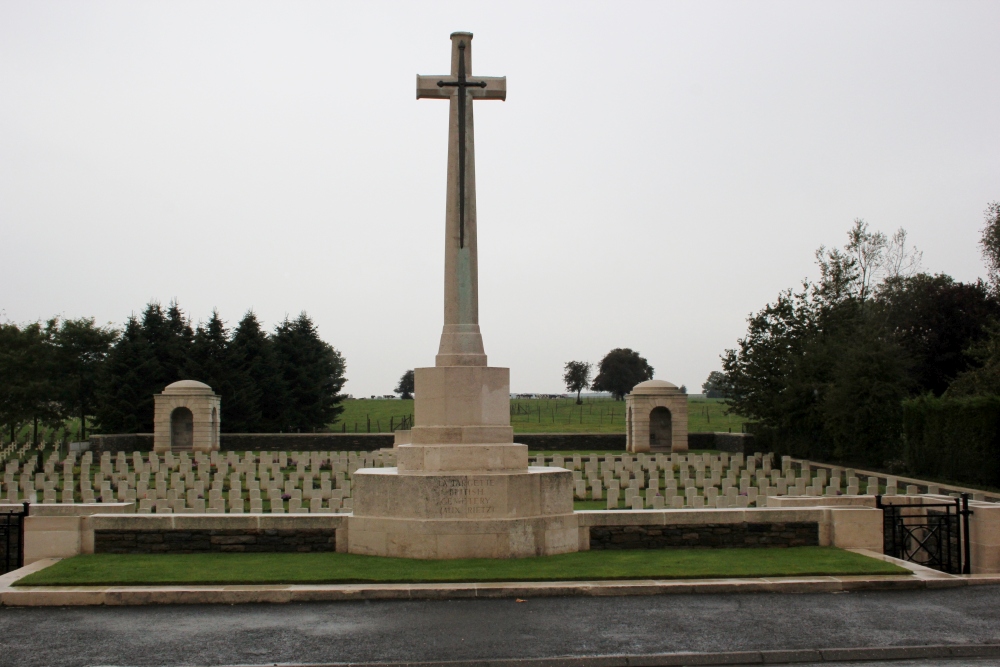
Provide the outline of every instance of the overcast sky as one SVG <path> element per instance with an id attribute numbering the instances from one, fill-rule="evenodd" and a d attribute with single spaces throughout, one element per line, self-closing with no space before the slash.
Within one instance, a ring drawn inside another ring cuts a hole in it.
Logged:
<path id="1" fill-rule="evenodd" d="M 987 203 L 1000 197 L 1000 2 L 437 2 L 3 2 L 0 14 L 0 316 L 19 323 L 59 315 L 119 324 L 151 300 L 176 301 L 197 322 L 217 307 L 231 327 L 251 307 L 269 328 L 304 309 L 347 361 L 348 391 L 356 396 L 389 393 L 404 369 L 433 364 L 442 322 L 447 103 L 415 99 L 415 75 L 448 73 L 451 31 L 474 31 L 473 73 L 508 77 L 508 100 L 475 102 L 481 323 L 490 365 L 511 367 L 512 391 L 559 391 L 566 360 L 598 360 L 613 347 L 631 347 L 647 357 L 658 377 L 696 389 L 745 329 L 747 315 L 816 271 L 812 254 L 819 245 L 841 245 L 855 217 L 887 233 L 904 226 L 923 253 L 923 268 L 969 282 L 984 273 L 976 245 Z"/>

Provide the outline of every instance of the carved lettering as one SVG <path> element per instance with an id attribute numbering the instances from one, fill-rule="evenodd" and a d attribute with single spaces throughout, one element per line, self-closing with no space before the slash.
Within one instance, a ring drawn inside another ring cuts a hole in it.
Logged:
<path id="1" fill-rule="evenodd" d="M 497 479 L 490 478 L 459 478 L 446 480 L 447 487 L 442 495 L 441 502 L 441 510 L 443 515 L 456 517 L 469 516 L 485 516 L 497 514 L 497 503 L 499 499 L 497 495 L 501 486 Z"/>

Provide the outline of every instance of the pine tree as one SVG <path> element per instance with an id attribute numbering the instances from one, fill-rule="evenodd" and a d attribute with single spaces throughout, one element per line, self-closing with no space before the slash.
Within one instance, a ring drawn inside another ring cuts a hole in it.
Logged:
<path id="1" fill-rule="evenodd" d="M 95 428 L 105 433 L 131 433 L 152 431 L 153 412 L 153 395 L 149 388 L 148 374 L 156 372 L 157 363 L 142 332 L 142 325 L 133 314 L 128 320 L 120 337 L 109 354 L 105 363 L 99 386 Z"/>
<path id="2" fill-rule="evenodd" d="M 262 328 L 252 310 L 247 312 L 236 328 L 229 344 L 228 357 L 232 373 L 233 393 L 228 402 L 224 402 L 222 428 L 225 432 L 277 432 L 282 429 L 282 419 L 288 407 L 288 394 L 275 358 L 272 340 Z"/>
<path id="3" fill-rule="evenodd" d="M 288 431 L 312 431 L 330 425 L 343 410 L 339 392 L 346 380 L 344 376 L 345 364 L 342 355 L 334 348 L 320 339 L 315 326 L 309 317 L 303 312 L 292 322 L 286 318 L 277 328 L 273 338 L 278 365 L 289 393 L 290 403 L 282 421 Z"/>
<path id="4" fill-rule="evenodd" d="M 185 363 L 185 372 L 188 378 L 208 384 L 222 398 L 224 406 L 231 398 L 234 390 L 228 350 L 229 344 L 229 333 L 217 310 L 213 309 L 212 315 L 206 325 L 199 324 L 195 330 L 190 350 Z"/>

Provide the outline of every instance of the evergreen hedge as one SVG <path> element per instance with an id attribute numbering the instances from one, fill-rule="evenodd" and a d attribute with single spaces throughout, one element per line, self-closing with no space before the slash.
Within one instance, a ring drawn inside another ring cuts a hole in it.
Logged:
<path id="1" fill-rule="evenodd" d="M 903 402 L 903 414 L 906 464 L 911 474 L 924 475 L 984 486 L 1000 487 L 1000 396 L 984 396 L 961 398 L 936 398 L 925 396 Z"/>

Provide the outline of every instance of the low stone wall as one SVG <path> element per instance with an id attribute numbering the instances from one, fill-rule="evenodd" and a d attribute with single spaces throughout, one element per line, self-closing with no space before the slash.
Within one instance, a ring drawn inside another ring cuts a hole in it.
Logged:
<path id="1" fill-rule="evenodd" d="M 882 512 L 876 508 L 858 507 L 834 507 L 720 509 L 576 511 L 580 527 L 580 549 L 669 548 L 682 547 L 731 548 L 762 546 L 784 547 L 806 545 L 831 546 L 882 551 Z"/>
<path id="2" fill-rule="evenodd" d="M 391 433 L 329 433 L 307 434 L 241 434 L 223 433 L 220 437 L 220 450 L 227 451 L 374 451 L 384 448 L 392 448 L 395 436 Z"/>
<path id="3" fill-rule="evenodd" d="M 261 433 L 257 434 L 221 433 L 220 438 L 220 450 L 225 451 L 370 451 L 393 447 L 394 433 L 318 433 L 314 434 L 284 433 Z M 533 451 L 572 451 L 623 452 L 626 446 L 626 435 L 622 433 L 523 433 L 514 435 L 514 442 L 526 445 Z M 732 453 L 753 454 L 754 435 L 739 433 L 688 433 L 689 449 L 726 451 Z M 104 435 L 90 435 L 89 450 L 97 454 L 104 452 L 148 452 L 153 450 L 153 434 L 124 434 Z"/>
<path id="4" fill-rule="evenodd" d="M 714 450 L 732 453 L 741 453 L 751 456 L 754 452 L 754 438 L 752 434 L 744 433 L 709 432 L 701 433 L 688 433 L 688 445 L 690 450 Z"/>
<path id="5" fill-rule="evenodd" d="M 223 551 L 347 551 L 350 514 L 158 514 L 109 513 L 135 510 L 132 504 L 95 504 L 89 505 L 32 506 L 26 525 L 26 564 L 42 558 L 65 558 L 81 553 L 181 553 Z M 882 550 L 882 511 L 871 507 L 844 507 L 583 511 L 574 512 L 579 528 L 579 548 L 669 548 L 675 546 L 731 547 L 816 545 Z M 979 511 L 978 502 L 973 519 L 990 519 L 972 527 L 974 548 L 998 552 L 995 526 L 1000 524 L 1000 505 L 995 515 Z M 46 516 L 48 508 L 59 509 L 57 514 Z M 988 563 L 995 568 L 995 557 Z M 66 513 L 76 509 L 77 516 Z"/>
<path id="6" fill-rule="evenodd" d="M 580 451 L 621 452 L 625 450 L 626 444 L 626 433 L 539 433 L 535 434 L 523 433 L 514 433 L 514 439 L 516 443 L 527 445 L 530 451 Z"/>
<path id="7" fill-rule="evenodd" d="M 688 548 L 736 548 L 819 546 L 819 524 L 814 522 L 768 523 L 744 523 L 734 524 L 718 524 L 646 526 L 619 526 L 590 528 L 590 550 Z"/>
<path id="8" fill-rule="evenodd" d="M 220 437 L 220 451 L 372 451 L 392 447 L 394 438 L 392 433 L 371 434 L 337 433 L 303 434 L 244 434 L 222 433 Z M 135 451 L 148 452 L 153 451 L 153 434 L 121 434 L 119 435 L 92 435 L 89 440 L 89 450 L 97 454 L 107 451 L 113 453 L 121 451 L 128 453 Z"/>
<path id="9" fill-rule="evenodd" d="M 221 552 L 336 552 L 336 529 L 294 529 L 180 530 L 167 529 L 163 530 L 94 530 L 94 553 L 137 554 L 181 554 Z"/>
<path id="10" fill-rule="evenodd" d="M 373 451 L 394 446 L 394 433 L 355 433 L 275 434 L 271 433 L 251 434 L 222 433 L 220 437 L 220 451 Z M 596 451 L 619 452 L 625 450 L 625 434 L 587 433 L 545 433 L 541 434 L 515 434 L 514 441 L 526 445 L 533 451 Z M 153 434 L 122 434 L 118 435 L 94 435 L 89 438 L 90 450 L 96 454 L 106 451 L 113 453 L 139 451 L 144 452 L 153 451 Z"/>
<path id="11" fill-rule="evenodd" d="M 91 435 L 88 441 L 89 445 L 88 450 L 98 455 L 104 452 L 116 453 L 120 451 L 130 453 L 135 451 L 144 452 L 153 452 L 153 434 L 129 434 Z"/>
<path id="12" fill-rule="evenodd" d="M 193 514 L 133 515 L 101 515 L 81 517 L 80 553 L 124 553 L 129 554 L 235 552 L 344 552 L 347 548 L 347 514 L 295 514 L 197 515 Z"/>

